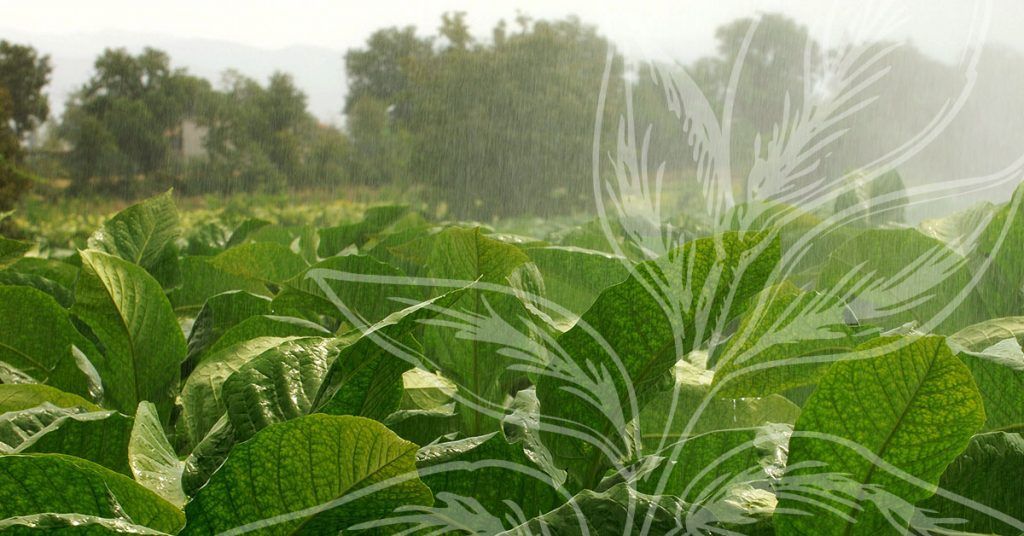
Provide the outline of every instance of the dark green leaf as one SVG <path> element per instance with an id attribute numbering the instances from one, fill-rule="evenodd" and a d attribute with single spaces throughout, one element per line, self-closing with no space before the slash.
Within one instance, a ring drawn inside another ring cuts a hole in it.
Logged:
<path id="1" fill-rule="evenodd" d="M 82 251 L 83 271 L 76 290 L 76 301 L 73 311 L 92 331 L 102 345 L 102 356 L 97 358 L 94 364 L 104 382 L 106 399 L 113 408 L 133 414 L 139 402 L 147 400 L 155 403 L 164 421 L 168 419 L 179 379 L 179 366 L 185 355 L 185 340 L 171 307 L 159 284 L 141 268 L 121 259 L 96 251 Z"/>
<path id="2" fill-rule="evenodd" d="M 233 529 L 247 530 L 260 529 L 267 534 L 311 534 L 334 533 L 357 523 L 382 519 L 401 506 L 417 504 L 431 505 L 431 491 L 416 478 L 415 457 L 417 446 L 400 439 L 378 422 L 358 417 L 317 414 L 270 426 L 233 450 L 224 464 L 186 507 L 188 523 L 181 536 L 214 534 Z M 352 497 L 361 490 L 369 491 L 366 496 Z M 380 490 L 372 491 L 374 485 L 381 485 Z"/>
<path id="3" fill-rule="evenodd" d="M 122 519 L 166 533 L 176 533 L 186 521 L 182 512 L 139 484 L 124 476 L 91 462 L 60 454 L 0 455 L 0 519 L 47 513 L 80 514 L 110 519 Z"/>
<path id="4" fill-rule="evenodd" d="M 98 360 L 98 353 L 90 342 L 75 329 L 67 312 L 50 296 L 34 288 L 24 287 L 0 286 L 0 323 L 3 327 L 3 335 L 0 339 L 0 360 L 21 371 L 38 381 L 87 398 L 91 396 L 88 374 L 79 367 L 72 352 L 72 346 L 77 347 L 91 360 Z"/>

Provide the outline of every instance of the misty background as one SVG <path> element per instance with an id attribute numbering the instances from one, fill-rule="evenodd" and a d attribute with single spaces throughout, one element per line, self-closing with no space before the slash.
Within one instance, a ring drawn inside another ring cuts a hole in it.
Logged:
<path id="1" fill-rule="evenodd" d="M 737 94 L 732 152 L 737 182 L 749 171 L 757 135 L 768 137 L 782 116 L 788 94 L 796 107 L 804 81 L 805 44 L 811 40 L 816 63 L 853 42 L 870 40 L 885 48 L 886 75 L 872 86 L 873 102 L 849 120 L 848 130 L 829 152 L 821 172 L 837 178 L 873 161 L 923 129 L 970 82 L 970 93 L 951 122 L 920 152 L 897 168 L 901 181 L 910 187 L 993 173 L 1008 166 L 1024 152 L 1024 8 L 1019 2 L 914 2 L 651 2 L 611 8 L 583 2 L 488 4 L 443 1 L 424 3 L 378 2 L 370 6 L 331 2 L 307 2 L 298 7 L 266 2 L 145 4 L 105 0 L 84 5 L 68 2 L 5 3 L 0 39 L 31 47 L 50 59 L 47 120 L 23 136 L 25 167 L 34 175 L 36 196 L 109 195 L 133 198 L 173 186 L 183 195 L 320 188 L 341 193 L 352 188 L 391 189 L 427 202 L 438 214 L 485 219 L 522 214 L 548 215 L 593 209 L 591 158 L 598 93 L 609 46 L 616 52 L 611 77 L 631 85 L 639 122 L 652 125 L 651 159 L 666 162 L 670 182 L 691 183 L 694 166 L 677 120 L 668 113 L 655 77 L 647 76 L 654 62 L 669 62 L 688 72 L 719 111 L 733 58 L 752 19 L 762 17 Z M 937 216 L 981 201 L 1005 201 L 1014 184 L 966 192 L 907 212 L 910 221 Z M 610 88 L 602 149 L 614 149 L 617 119 L 626 109 L 622 82 Z M 856 35 L 856 16 L 863 13 L 884 13 L 893 22 L 878 34 Z M 154 98 L 148 92 L 146 61 L 182 91 Z M 120 68 L 139 72 L 140 90 L 118 96 L 114 76 Z M 969 63 L 976 31 L 984 32 L 978 64 Z M 686 190 L 676 192 L 675 211 L 689 208 Z"/>

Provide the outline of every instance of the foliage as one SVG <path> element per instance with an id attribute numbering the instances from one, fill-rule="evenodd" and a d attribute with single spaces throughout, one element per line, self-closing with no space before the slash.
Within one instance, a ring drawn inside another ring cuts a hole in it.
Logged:
<path id="1" fill-rule="evenodd" d="M 205 80 L 192 76 L 182 69 L 172 69 L 167 53 L 148 47 L 139 55 L 132 55 L 125 49 L 108 49 L 95 60 L 93 77 L 73 95 L 69 102 L 61 127 L 62 134 L 72 147 L 68 159 L 68 169 L 78 190 L 120 187 L 131 191 L 138 176 L 150 177 L 166 168 L 173 158 L 172 137 L 167 134 L 179 128 L 182 121 L 199 113 L 210 87 Z"/>
<path id="2" fill-rule="evenodd" d="M 27 134 L 33 130 L 46 119 L 49 113 L 48 101 L 42 89 L 48 84 L 52 69 L 48 56 L 40 56 L 32 47 L 14 44 L 0 39 L 0 213 L 11 210 L 19 198 L 30 187 L 30 178 L 22 168 L 24 156 L 21 144 Z M 7 226 L 0 220 L 0 230 Z"/>
<path id="3" fill-rule="evenodd" d="M 1023 528 L 1016 492 L 1021 465 L 1024 395 L 1021 317 L 990 318 L 983 307 L 930 327 L 933 334 L 888 329 L 883 292 L 865 292 L 835 273 L 845 266 L 883 274 L 890 262 L 873 254 L 865 239 L 947 247 L 913 229 L 872 229 L 850 237 L 821 262 L 811 289 L 776 277 L 792 245 L 771 227 L 714 233 L 685 242 L 665 255 L 641 262 L 577 247 L 579 232 L 524 238 L 458 223 L 430 226 L 408 206 L 374 207 L 363 218 L 288 225 L 252 219 L 197 222 L 166 193 L 125 209 L 98 226 L 71 258 L 27 258 L 24 243 L 5 249 L 0 294 L 0 396 L 0 528 L 13 533 L 78 527 L 90 533 L 210 534 L 228 531 L 302 535 L 361 529 L 486 533 L 637 533 L 876 534 L 898 531 L 1017 533 Z M 904 313 L 926 325 L 936 309 L 925 300 Z M 1001 254 L 997 282 L 1014 276 L 1014 259 Z M 846 312 L 870 301 L 880 307 L 854 321 Z M 1016 204 L 996 208 L 1016 217 Z"/>

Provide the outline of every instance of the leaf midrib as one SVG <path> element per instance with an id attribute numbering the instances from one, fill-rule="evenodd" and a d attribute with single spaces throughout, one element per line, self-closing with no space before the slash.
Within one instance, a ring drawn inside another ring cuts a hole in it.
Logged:
<path id="1" fill-rule="evenodd" d="M 901 428 L 906 417 L 919 395 L 922 388 L 940 356 L 942 345 L 936 344 L 927 368 L 921 378 L 899 416 L 876 453 L 882 460 L 888 450 L 897 430 Z M 843 532 L 843 536 L 849 536 L 859 516 L 854 512 L 850 512 L 851 521 L 845 523 Z M 862 483 L 869 484 L 879 465 L 872 463 L 865 474 Z M 860 504 L 863 498 L 863 488 L 857 491 L 856 503 Z"/>

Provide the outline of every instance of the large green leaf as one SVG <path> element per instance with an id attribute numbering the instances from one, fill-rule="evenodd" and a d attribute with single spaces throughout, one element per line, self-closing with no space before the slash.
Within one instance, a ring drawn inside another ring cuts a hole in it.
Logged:
<path id="1" fill-rule="evenodd" d="M 949 463 L 967 446 L 970 436 L 984 424 L 983 402 L 967 367 L 954 356 L 941 337 L 905 338 L 885 337 L 859 347 L 860 359 L 837 362 L 832 366 L 804 406 L 790 442 L 787 474 L 783 481 L 779 510 L 807 512 L 811 515 L 777 515 L 776 524 L 779 534 L 877 534 L 901 530 L 897 523 L 909 521 L 914 503 L 929 496 L 933 491 L 903 475 L 934 485 Z"/>
<path id="2" fill-rule="evenodd" d="M 472 498 L 479 503 L 492 515 L 499 517 L 520 512 L 530 517 L 540 515 L 568 500 L 568 492 L 542 471 L 528 458 L 521 444 L 510 444 L 498 431 L 487 435 L 434 444 L 421 449 L 418 456 L 421 478 L 436 496 L 443 493 Z"/>
<path id="3" fill-rule="evenodd" d="M 183 467 L 183 463 L 178 458 L 165 435 L 155 407 L 150 402 L 142 402 L 136 412 L 128 446 L 128 463 L 135 480 L 175 506 L 182 508 L 186 501 L 181 482 Z"/>
<path id="4" fill-rule="evenodd" d="M 267 350 L 247 362 L 223 382 L 222 394 L 228 417 L 239 441 L 243 441 L 270 424 L 300 417 L 309 413 L 314 399 L 329 366 L 338 353 L 338 343 L 333 339 L 311 337 L 290 340 Z"/>
<path id="5" fill-rule="evenodd" d="M 694 533 L 726 533 L 730 528 L 740 534 L 763 534 L 774 510 L 776 500 L 770 485 L 781 472 L 786 460 L 786 447 L 791 429 L 785 425 L 773 425 L 759 428 L 743 428 L 714 431 L 688 438 L 659 452 L 657 456 L 664 459 L 659 467 L 638 479 L 637 489 L 644 493 L 676 497 L 689 504 L 685 515 L 689 530 Z"/>
<path id="6" fill-rule="evenodd" d="M 0 268 L 5 267 L 19 259 L 24 253 L 31 249 L 32 244 L 24 241 L 14 240 L 0 236 Z"/>
<path id="7" fill-rule="evenodd" d="M 203 306 L 193 324 L 187 342 L 186 362 L 193 367 L 201 358 L 202 354 L 230 328 L 249 317 L 270 312 L 270 300 L 265 297 L 259 296 L 243 291 L 229 291 L 209 298 Z"/>
<path id="8" fill-rule="evenodd" d="M 190 374 L 182 388 L 180 397 L 182 409 L 179 425 L 188 441 L 187 445 L 194 446 L 203 438 L 226 411 L 222 390 L 224 382 L 247 363 L 267 350 L 280 346 L 291 339 L 274 337 L 261 337 L 241 342 L 219 351 L 209 356 Z"/>
<path id="9" fill-rule="evenodd" d="M 0 454 L 54 453 L 67 454 L 92 461 L 123 474 L 130 474 L 128 463 L 128 442 L 132 427 L 132 419 L 113 411 L 89 411 L 79 408 L 59 408 L 50 404 L 44 404 L 33 408 L 0 414 Z"/>
<path id="10" fill-rule="evenodd" d="M 76 290 L 76 303 L 72 310 L 93 332 L 102 346 L 102 356 L 96 359 L 95 365 L 104 383 L 106 400 L 114 409 L 133 414 L 139 402 L 147 400 L 155 403 L 165 422 L 169 417 L 179 378 L 179 366 L 185 355 L 185 340 L 171 307 L 159 284 L 141 268 L 121 259 L 96 251 L 82 251 L 83 271 Z"/>
<path id="11" fill-rule="evenodd" d="M 845 324 L 842 306 L 839 301 L 827 295 L 802 291 L 787 281 L 764 290 L 753 303 L 736 331 L 725 345 L 716 364 L 714 385 L 722 397 L 740 397 L 763 396 L 814 383 L 831 364 L 827 356 L 849 351 L 857 345 L 851 329 Z"/>
<path id="12" fill-rule="evenodd" d="M 194 448 L 185 461 L 181 480 L 183 489 L 186 495 L 193 496 L 202 486 L 206 484 L 213 473 L 221 466 L 236 443 L 234 432 L 228 419 L 227 414 L 223 414 L 206 435 Z"/>
<path id="13" fill-rule="evenodd" d="M 969 260 L 956 253 L 937 240 L 928 237 L 913 229 L 871 229 L 849 240 L 833 252 L 820 274 L 818 288 L 844 298 L 860 322 L 891 328 L 913 321 L 924 330 L 948 333 L 989 316 L 988 302 L 979 301 L 976 293 L 970 291 L 972 274 Z"/>
<path id="14" fill-rule="evenodd" d="M 762 288 L 779 259 L 779 241 L 758 233 L 730 233 L 690 242 L 664 259 L 639 264 L 631 278 L 604 291 L 575 327 L 559 337 L 547 371 L 536 383 L 544 420 L 549 425 L 565 427 L 589 437 L 571 437 L 568 432 L 546 431 L 542 438 L 557 460 L 584 487 L 594 486 L 609 465 L 630 457 L 633 442 L 628 438 L 627 424 L 644 403 L 666 383 L 672 385 L 669 372 L 678 359 L 706 340 L 718 335 L 729 320 L 744 309 L 747 301 Z M 603 445 L 604 453 L 595 445 Z"/>
<path id="15" fill-rule="evenodd" d="M 512 294 L 474 286 L 424 328 L 422 340 L 425 355 L 435 360 L 436 366 L 466 393 L 466 400 L 491 411 L 500 410 L 508 389 L 510 358 L 501 352 L 506 341 L 528 331 L 523 319 L 529 315 L 520 300 Z M 409 259 L 422 263 L 427 277 L 468 282 L 479 281 L 486 284 L 507 285 L 506 278 L 518 267 L 530 260 L 518 247 L 485 237 L 480 229 L 449 228 L 439 233 L 393 249 Z M 459 408 L 463 430 L 467 435 L 479 435 L 497 429 L 498 421 L 466 403 Z"/>
<path id="16" fill-rule="evenodd" d="M 992 430 L 1024 424 L 1024 355 L 1017 340 L 1011 338 L 991 346 L 979 352 L 962 351 L 958 355 L 970 370 L 984 401 L 986 417 L 985 430 Z"/>
<path id="17" fill-rule="evenodd" d="M 939 240 L 963 255 L 970 253 L 968 246 L 972 243 L 971 237 L 983 226 L 987 224 L 997 211 L 996 206 L 989 202 L 981 202 L 965 210 L 942 217 L 922 221 L 918 226 L 918 230 L 925 235 Z"/>
<path id="18" fill-rule="evenodd" d="M 795 423 L 800 410 L 793 402 L 778 394 L 761 397 L 730 398 L 723 396 L 714 396 L 708 399 L 712 386 L 711 372 L 682 360 L 674 367 L 675 386 L 653 396 L 640 412 L 640 426 L 645 447 L 658 446 L 666 442 L 674 442 L 682 437 L 718 430 L 753 427 L 769 423 Z"/>
<path id="19" fill-rule="evenodd" d="M 409 212 L 409 207 L 402 205 L 386 205 L 368 208 L 362 221 L 338 226 L 320 229 L 318 253 L 321 257 L 330 257 L 336 255 L 349 246 L 361 247 L 374 235 L 383 231 Z"/>
<path id="20" fill-rule="evenodd" d="M 30 286 L 51 295 L 59 304 L 66 308 L 71 306 L 74 300 L 73 289 L 78 276 L 79 269 L 69 263 L 53 259 L 29 257 L 19 260 L 0 272 L 0 284 L 11 285 Z"/>
<path id="21" fill-rule="evenodd" d="M 329 286 L 334 295 L 354 314 L 358 315 L 366 325 L 380 320 L 389 314 L 405 307 L 409 299 L 419 300 L 423 298 L 423 289 L 414 286 L 375 282 L 358 281 L 358 276 L 374 276 L 401 277 L 404 273 L 371 257 L 359 255 L 348 255 L 330 258 L 313 265 L 309 270 L 288 281 L 283 289 L 274 299 L 272 307 L 275 314 L 299 317 L 318 322 L 326 317 L 332 319 L 332 327 L 350 323 L 329 297 L 318 281 L 311 278 L 307 274 L 331 271 L 352 275 L 355 279 L 350 280 L 321 279 Z"/>
<path id="22" fill-rule="evenodd" d="M 308 265 L 302 257 L 284 245 L 271 242 L 255 242 L 235 246 L 214 257 L 210 262 L 216 268 L 230 274 L 246 279 L 263 283 L 280 284 L 296 276 L 305 270 Z"/>
<path id="23" fill-rule="evenodd" d="M 103 224 L 88 240 L 88 248 L 107 253 L 138 265 L 148 270 L 153 270 L 164 255 L 165 248 L 175 240 L 179 233 L 179 218 L 170 190 L 125 209 Z"/>
<path id="24" fill-rule="evenodd" d="M 73 289 L 79 273 L 79 268 L 69 262 L 55 259 L 32 257 L 26 257 L 19 260 L 7 269 L 23 274 L 37 275 L 55 282 L 64 288 Z"/>
<path id="25" fill-rule="evenodd" d="M 953 461 L 943 474 L 939 482 L 940 493 L 920 503 L 919 507 L 943 518 L 963 521 L 949 523 L 951 529 L 980 533 L 1005 534 L 1020 534 L 1024 529 L 1024 503 L 1021 499 L 1021 477 L 1024 473 L 1024 437 L 1013 433 L 995 432 L 975 436 L 962 454 Z M 998 515 L 994 516 L 943 492 L 953 493 L 995 511 Z"/>
<path id="26" fill-rule="evenodd" d="M 583 314 L 593 304 L 597 297 L 605 288 L 625 280 L 629 273 L 626 259 L 598 251 L 563 246 L 534 247 L 526 250 L 531 261 L 535 263 L 543 277 L 546 298 L 573 313 L 575 317 Z"/>
<path id="27" fill-rule="evenodd" d="M 0 323 L 3 327 L 3 334 L 0 338 L 0 361 L 26 373 L 38 382 L 52 385 L 64 391 L 91 398 L 88 367 L 76 360 L 72 347 L 76 348 L 91 361 L 98 359 L 98 353 L 90 342 L 76 330 L 66 310 L 46 294 L 33 288 L 23 287 L 0 286 Z"/>
<path id="28" fill-rule="evenodd" d="M 330 332 L 320 325 L 300 318 L 271 315 L 257 315 L 246 319 L 226 330 L 206 351 L 211 354 L 238 343 L 255 338 L 264 337 L 331 336 Z"/>
<path id="29" fill-rule="evenodd" d="M 298 254 L 309 263 L 317 260 L 317 248 L 319 240 L 316 228 L 310 225 L 283 226 L 279 225 L 264 225 L 245 236 L 246 242 L 267 242 L 276 243 L 287 247 L 292 251 Z"/>
<path id="30" fill-rule="evenodd" d="M 772 471 L 780 469 L 785 460 L 785 451 L 789 428 L 783 425 L 760 428 L 739 428 L 713 431 L 693 436 L 660 451 L 658 455 L 666 457 L 666 477 L 657 471 L 639 484 L 638 488 L 644 492 L 676 496 L 689 503 L 710 502 L 716 499 L 718 488 L 739 484 L 749 484 L 758 480 L 767 482 Z"/>
<path id="31" fill-rule="evenodd" d="M 12 411 L 18 411 L 35 407 L 44 403 L 48 403 L 61 408 L 79 407 L 92 411 L 99 411 L 99 407 L 83 398 L 77 395 L 65 392 L 50 386 L 39 384 L 0 384 L 0 414 Z"/>
<path id="32" fill-rule="evenodd" d="M 21 286 L 31 287 L 41 291 L 53 297 L 61 306 L 66 308 L 71 306 L 74 300 L 72 291 L 56 282 L 41 276 L 34 274 L 25 274 L 9 269 L 0 271 L 0 285 Z"/>
<path id="33" fill-rule="evenodd" d="M 998 208 L 977 240 L 975 249 L 971 254 L 975 271 L 979 271 L 984 267 L 976 291 L 985 305 L 987 314 L 981 318 L 1002 317 L 1020 314 L 1024 305 L 1024 230 L 1024 187 L 1019 185 L 1008 203 Z"/>
<path id="34" fill-rule="evenodd" d="M 239 277 L 215 266 L 210 258 L 195 256 L 187 256 L 182 259 L 181 268 L 183 281 L 182 286 L 169 292 L 168 296 L 175 310 L 184 313 L 195 314 L 206 302 L 211 297 L 228 291 L 241 290 L 262 295 L 269 295 L 265 285 L 258 281 Z"/>
<path id="35" fill-rule="evenodd" d="M 416 504 L 429 506 L 432 501 L 430 490 L 417 479 L 415 463 L 416 445 L 402 440 L 379 423 L 359 417 L 322 415 L 318 414 L 270 426 L 233 450 L 224 464 L 186 507 L 188 524 L 181 534 L 185 536 L 213 534 L 233 529 L 245 530 L 260 529 L 261 534 L 318 534 L 335 533 L 357 523 L 382 519 L 399 507 Z"/>
<path id="36" fill-rule="evenodd" d="M 418 359 L 419 354 L 414 341 L 410 341 L 410 334 L 425 321 L 438 314 L 438 310 L 446 308 L 460 299 L 467 290 L 463 289 L 450 292 L 394 313 L 370 327 L 355 341 L 341 349 L 337 358 L 331 364 L 318 390 L 314 404 L 315 410 L 333 414 L 353 414 L 381 420 L 399 408 L 403 393 L 403 374 L 414 366 L 411 362 L 393 353 L 392 348 L 416 351 L 412 358 Z"/>
<path id="37" fill-rule="evenodd" d="M 577 535 L 590 534 L 643 534 L 646 523 L 646 534 L 677 534 L 684 526 L 685 520 L 676 518 L 686 507 L 673 497 L 654 497 L 637 492 L 634 488 L 625 484 L 619 484 L 603 492 L 588 490 L 582 491 L 565 504 L 543 515 L 534 518 L 501 534 L 505 536 L 526 536 L 540 534 Z"/>
<path id="38" fill-rule="evenodd" d="M 167 533 L 176 533 L 186 521 L 182 512 L 152 492 L 125 476 L 88 461 L 60 454 L 0 455 L 0 519 L 48 513 L 79 514 L 109 519 L 119 519 Z"/>

